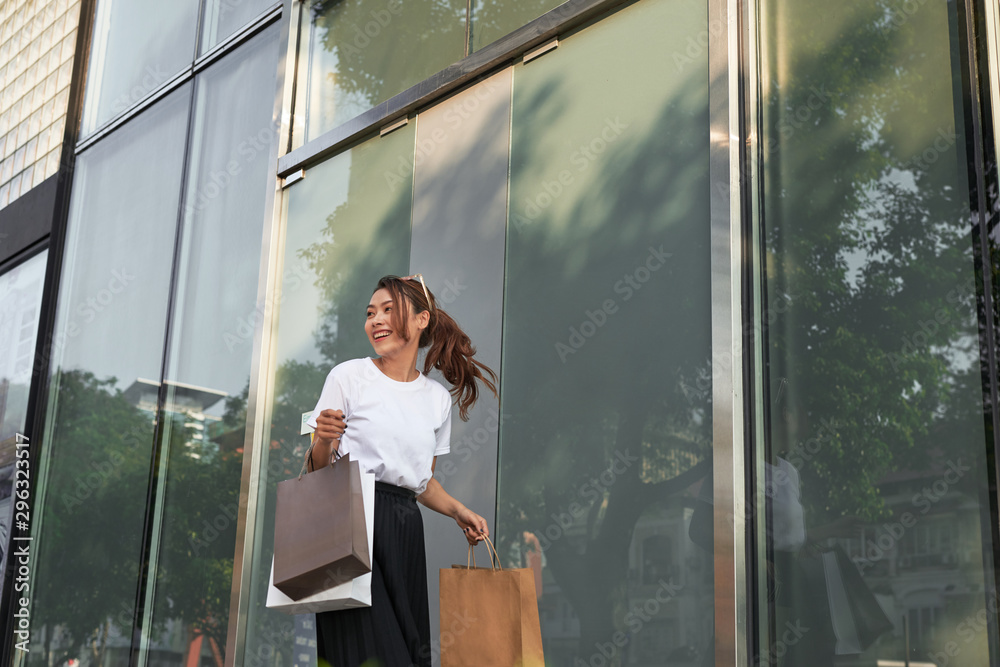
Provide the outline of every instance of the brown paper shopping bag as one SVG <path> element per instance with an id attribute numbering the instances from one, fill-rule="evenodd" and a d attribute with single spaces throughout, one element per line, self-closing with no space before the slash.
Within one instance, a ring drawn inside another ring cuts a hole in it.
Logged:
<path id="1" fill-rule="evenodd" d="M 487 537 L 487 545 L 491 552 L 491 566 L 480 568 L 470 564 L 440 570 L 441 667 L 545 667 L 533 570 L 529 568 L 502 569 L 492 544 Z"/>
<path id="2" fill-rule="evenodd" d="M 371 570 L 360 466 L 346 454 L 322 469 L 277 484 L 274 555 L 274 586 L 294 601 L 348 581 Z"/>

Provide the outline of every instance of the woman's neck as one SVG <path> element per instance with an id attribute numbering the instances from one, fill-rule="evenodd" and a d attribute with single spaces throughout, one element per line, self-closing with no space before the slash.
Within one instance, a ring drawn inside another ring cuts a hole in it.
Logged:
<path id="1" fill-rule="evenodd" d="M 376 364 L 385 375 L 391 379 L 401 382 L 409 382 L 417 379 L 419 374 L 416 368 L 416 363 L 417 353 L 410 355 L 400 355 L 392 357 L 381 357 L 374 360 Z"/>

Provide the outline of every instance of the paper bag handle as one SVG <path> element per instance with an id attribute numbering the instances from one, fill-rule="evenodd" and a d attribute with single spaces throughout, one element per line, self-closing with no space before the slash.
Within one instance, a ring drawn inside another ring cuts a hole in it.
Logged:
<path id="1" fill-rule="evenodd" d="M 303 461 L 302 467 L 298 476 L 298 480 L 301 480 L 302 476 L 307 472 L 307 467 L 311 459 L 311 455 L 314 445 L 314 438 L 311 438 L 310 446 L 308 448 Z M 332 452 L 330 464 L 335 462 L 344 456 L 339 451 L 339 442 L 338 447 L 332 449 Z"/>
<path id="2" fill-rule="evenodd" d="M 494 570 L 503 570 L 497 551 L 487 535 L 482 535 L 487 544 L 490 553 L 491 567 Z M 467 567 L 472 567 L 476 566 L 474 552 L 474 545 L 470 544 L 468 550 Z M 495 558 L 495 566 L 494 563 L 494 556 Z"/>

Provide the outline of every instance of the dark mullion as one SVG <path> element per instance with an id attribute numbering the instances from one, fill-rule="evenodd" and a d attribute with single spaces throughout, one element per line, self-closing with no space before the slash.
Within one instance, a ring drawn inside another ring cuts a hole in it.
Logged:
<path id="1" fill-rule="evenodd" d="M 57 181 L 50 233 L 45 243 L 48 252 L 34 356 L 35 360 L 26 412 L 27 435 L 30 439 L 29 454 L 29 511 L 37 526 L 39 505 L 35 500 L 40 484 L 39 470 L 42 458 L 39 449 L 46 434 L 44 430 L 48 405 L 48 396 L 54 333 L 67 230 L 72 182 L 75 162 L 74 147 L 82 114 L 88 60 L 95 16 L 96 0 L 82 0 L 80 10 L 66 119 L 60 152 L 60 163 L 55 177 Z M 12 596 L 14 558 L 8 558 L 2 594 L 0 598 L 0 618 L 4 619 L 0 646 L 9 647 L 8 651 L 0 651 L 0 667 L 8 667 L 14 663 L 13 635 L 15 620 L 10 611 Z M 24 534 L 13 525 L 8 539 Z M 37 563 L 37 551 L 33 556 Z"/>
<path id="2" fill-rule="evenodd" d="M 978 68 L 980 60 L 977 54 L 977 26 L 975 0 L 956 4 L 962 100 L 955 112 L 964 114 L 966 170 L 970 188 L 970 220 L 976 268 L 977 313 L 984 330 L 980 335 L 981 360 L 984 351 L 987 367 L 981 373 L 984 386 L 984 424 L 987 435 L 987 459 L 993 461 L 989 484 L 992 491 L 984 500 L 990 511 L 987 521 L 981 521 L 984 531 L 992 536 L 992 554 L 984 548 L 984 556 L 991 566 L 984 569 L 987 597 L 983 602 L 990 618 L 987 631 L 992 666 L 997 664 L 995 658 L 1000 648 L 1000 633 L 995 606 L 988 603 L 990 594 L 995 599 L 999 592 L 995 566 L 1000 562 L 1000 532 L 996 521 L 998 500 L 996 493 L 998 470 L 996 457 L 1000 434 L 1000 404 L 998 400 L 996 309 L 993 292 L 992 261 L 990 246 L 989 223 L 987 218 L 985 160 L 984 150 L 983 115 L 989 120 L 988 95 L 981 95 L 984 85 L 988 86 L 988 79 L 981 77 Z"/>

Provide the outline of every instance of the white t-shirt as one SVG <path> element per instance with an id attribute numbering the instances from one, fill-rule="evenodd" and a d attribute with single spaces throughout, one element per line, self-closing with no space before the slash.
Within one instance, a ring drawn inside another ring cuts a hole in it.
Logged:
<path id="1" fill-rule="evenodd" d="M 796 551 L 804 545 L 806 537 L 804 518 L 804 509 L 801 503 L 800 476 L 797 469 L 788 461 L 780 457 L 776 457 L 778 466 L 765 463 L 765 494 L 771 499 L 773 544 L 774 549 L 784 551 Z"/>
<path id="2" fill-rule="evenodd" d="M 348 427 L 340 440 L 339 451 L 360 462 L 361 466 L 374 473 L 376 480 L 413 490 L 418 494 L 423 492 L 432 475 L 431 465 L 434 457 L 450 452 L 451 413 L 452 399 L 446 387 L 422 374 L 412 382 L 400 382 L 387 377 L 370 357 L 338 363 L 328 374 L 318 401 L 307 423 L 315 429 L 317 416 L 325 409 L 342 410 Z"/>

